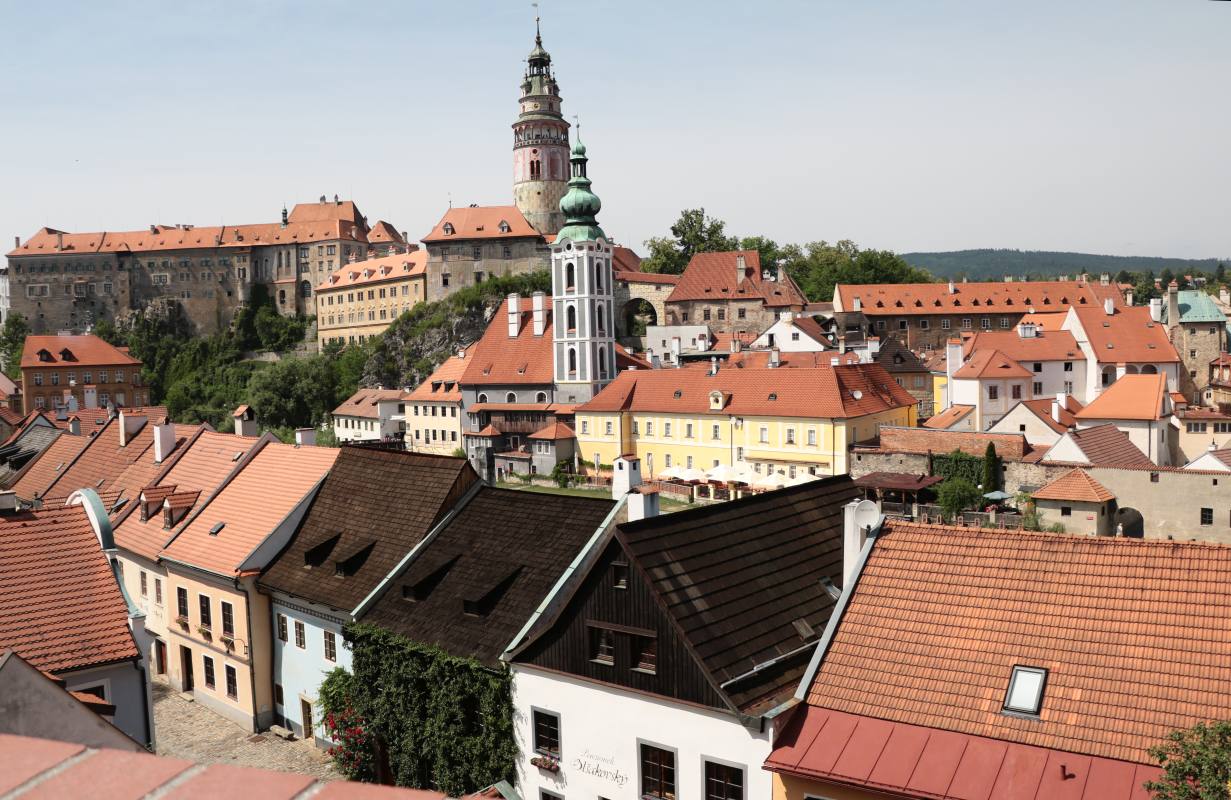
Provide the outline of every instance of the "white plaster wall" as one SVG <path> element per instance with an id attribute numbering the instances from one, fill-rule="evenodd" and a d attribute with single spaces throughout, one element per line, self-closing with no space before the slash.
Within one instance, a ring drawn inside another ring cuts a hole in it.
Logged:
<path id="1" fill-rule="evenodd" d="M 1167 419 L 1150 422 L 1138 420 L 1088 419 L 1080 421 L 1078 428 L 1084 429 L 1110 423 L 1126 434 L 1132 443 L 1156 464 L 1168 467 L 1171 463 L 1171 450 L 1170 443 L 1171 427 Z"/>
<path id="2" fill-rule="evenodd" d="M 772 346 L 776 347 L 782 352 L 818 352 L 826 350 L 823 344 L 816 341 L 793 325 L 780 319 L 758 337 L 752 345 L 756 348 L 768 348 Z M 798 334 L 798 339 L 793 341 L 792 334 Z M 770 334 L 773 334 L 773 343 L 770 342 Z"/>
<path id="3" fill-rule="evenodd" d="M 1037 416 L 1024 405 L 1019 403 L 988 430 L 993 433 L 1022 434 L 1031 445 L 1052 446 L 1058 441 L 1061 435 Z"/>
<path id="4" fill-rule="evenodd" d="M 676 751 L 677 798 L 703 798 L 704 761 L 709 760 L 743 767 L 746 800 L 771 800 L 771 775 L 760 768 L 771 749 L 770 734 L 744 727 L 733 715 L 678 703 L 521 665 L 512 666 L 515 734 L 520 752 L 517 768 L 520 793 L 528 800 L 538 800 L 542 789 L 567 798 L 603 798 L 607 800 L 640 800 L 639 742 Z M 532 710 L 537 708 L 560 716 L 560 772 L 552 774 L 530 764 L 533 753 Z"/>

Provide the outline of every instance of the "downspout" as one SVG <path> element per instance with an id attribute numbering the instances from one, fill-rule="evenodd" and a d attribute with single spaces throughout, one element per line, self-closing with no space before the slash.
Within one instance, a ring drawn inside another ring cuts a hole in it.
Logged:
<path id="1" fill-rule="evenodd" d="M 146 748 L 152 752 L 156 752 L 156 743 L 154 739 L 154 727 L 152 723 L 152 711 L 149 696 L 150 684 L 148 680 L 147 672 L 141 665 L 141 659 L 131 662 L 141 678 L 143 690 L 141 691 L 145 732 Z"/>
<path id="2" fill-rule="evenodd" d="M 244 595 L 246 614 L 245 612 L 248 648 L 248 664 L 250 676 L 251 696 L 251 708 L 253 715 L 254 729 L 259 731 L 260 727 L 257 713 L 257 692 L 255 672 L 255 650 L 253 646 L 253 634 L 252 627 L 253 607 L 248 590 L 241 587 L 240 575 L 233 579 L 236 590 Z"/>

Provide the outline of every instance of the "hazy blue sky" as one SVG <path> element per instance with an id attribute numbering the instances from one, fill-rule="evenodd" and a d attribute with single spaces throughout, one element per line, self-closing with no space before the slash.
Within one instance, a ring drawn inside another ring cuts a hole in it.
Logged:
<path id="1" fill-rule="evenodd" d="M 1199 0 L 728 2 L 544 1 L 542 35 L 554 61 L 568 117 L 580 113 L 605 230 L 632 246 L 667 229 L 681 208 L 702 205 L 740 234 L 763 234 L 782 241 L 852 238 L 864 245 L 906 251 L 990 246 L 1193 257 L 1231 255 L 1231 3 Z M 4 156 L 0 163 L 0 232 L 27 237 L 43 224 L 72 230 L 140 228 L 153 222 L 207 224 L 273 221 L 283 205 L 336 193 L 356 199 L 370 219 L 386 218 L 418 239 L 441 217 L 451 192 L 455 204 L 511 202 L 511 130 L 525 57 L 533 43 L 533 12 L 529 2 L 28 3 L 5 0 L 0 8 Z"/>

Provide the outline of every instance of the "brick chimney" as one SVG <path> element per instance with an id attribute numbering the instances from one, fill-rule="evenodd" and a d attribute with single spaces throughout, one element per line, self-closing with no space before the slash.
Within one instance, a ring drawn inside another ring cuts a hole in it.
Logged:
<path id="1" fill-rule="evenodd" d="M 63 238 L 64 234 L 60 232 L 57 232 L 57 250 L 61 252 L 64 248 L 63 243 Z"/>
<path id="2" fill-rule="evenodd" d="M 542 291 L 535 291 L 532 296 L 533 335 L 537 337 L 542 336 L 545 330 L 545 293 Z"/>

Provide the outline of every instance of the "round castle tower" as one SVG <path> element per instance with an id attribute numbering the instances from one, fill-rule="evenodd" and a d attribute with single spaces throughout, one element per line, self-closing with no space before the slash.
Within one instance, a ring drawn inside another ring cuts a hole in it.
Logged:
<path id="1" fill-rule="evenodd" d="M 551 70 L 551 57 L 543 48 L 537 20 L 535 46 L 528 58 L 526 72 L 521 86 L 520 113 L 513 126 L 514 138 L 514 202 L 528 222 L 542 234 L 556 234 L 564 224 L 564 218 L 559 205 L 567 190 L 569 158 L 569 125 L 562 115 L 559 89 Z"/>

